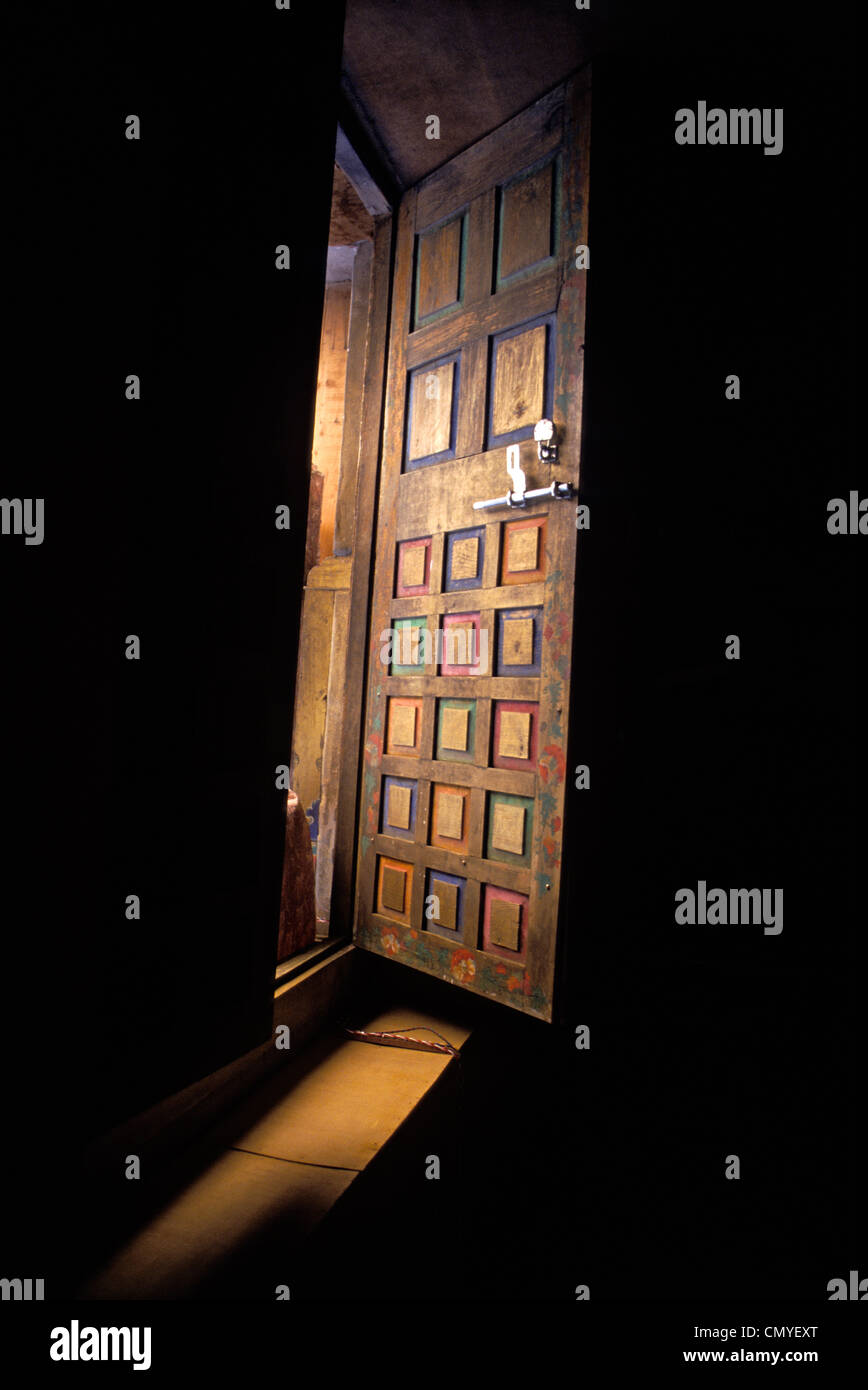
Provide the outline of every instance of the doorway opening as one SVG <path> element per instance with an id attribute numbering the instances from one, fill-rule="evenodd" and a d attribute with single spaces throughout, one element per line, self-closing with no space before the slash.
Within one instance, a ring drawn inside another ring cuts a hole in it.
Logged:
<path id="1" fill-rule="evenodd" d="M 367 610 L 381 403 L 392 208 L 367 172 L 343 132 L 339 128 L 334 169 L 326 279 L 318 365 L 304 568 L 304 589 L 296 680 L 277 967 L 280 980 L 324 943 L 345 937 L 350 931 Z"/>

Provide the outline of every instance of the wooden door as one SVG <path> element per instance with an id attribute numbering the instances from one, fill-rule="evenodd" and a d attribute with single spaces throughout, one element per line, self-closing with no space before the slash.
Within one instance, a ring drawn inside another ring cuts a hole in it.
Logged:
<path id="1" fill-rule="evenodd" d="M 431 175 L 403 198 L 399 211 L 373 590 L 355 925 L 358 945 L 545 1019 L 551 1018 L 560 883 L 578 503 L 548 498 L 519 509 L 474 510 L 474 501 L 505 496 L 514 487 L 506 468 L 508 446 L 518 444 L 528 490 L 566 481 L 578 486 L 586 271 L 576 248 L 586 243 L 589 81 L 583 72 Z M 540 417 L 554 420 L 560 437 L 557 462 L 540 462 L 532 430 Z"/>

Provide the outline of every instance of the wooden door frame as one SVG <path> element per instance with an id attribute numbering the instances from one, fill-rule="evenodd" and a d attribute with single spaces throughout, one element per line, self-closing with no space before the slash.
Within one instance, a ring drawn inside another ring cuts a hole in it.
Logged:
<path id="1" fill-rule="evenodd" d="M 366 639 L 369 616 L 388 327 L 392 274 L 394 192 L 379 175 L 379 163 L 368 158 L 368 146 L 348 137 L 343 115 L 337 133 L 335 161 L 350 180 L 375 221 L 373 239 L 358 246 L 354 266 L 340 468 L 341 480 L 335 519 L 335 552 L 351 556 L 347 634 L 347 676 L 341 720 L 343 752 L 333 854 L 332 912 L 328 939 L 276 966 L 272 1027 L 290 1026 L 293 1047 L 303 1046 L 320 1032 L 328 1018 L 340 1010 L 351 988 L 355 950 L 351 937 L 359 800 L 362 772 Z M 271 1040 L 266 1047 L 269 1068 L 276 1050 Z M 241 1061 L 259 1066 L 259 1053 Z"/>
<path id="2" fill-rule="evenodd" d="M 327 702 L 324 736 L 316 756 L 320 791 L 329 783 L 333 800 L 327 835 L 320 846 L 331 876 L 328 935 L 311 946 L 276 963 L 277 991 L 318 966 L 350 940 L 352 888 L 363 731 L 362 710 L 366 626 L 371 582 L 373 515 L 376 504 L 386 340 L 392 268 L 392 213 L 390 200 L 339 123 L 335 147 L 335 164 L 350 182 L 370 215 L 373 231 L 357 243 L 353 269 L 342 407 L 343 411 L 332 554 L 314 565 L 305 581 L 306 598 L 317 598 L 316 590 L 333 591 L 322 596 L 341 600 L 340 618 L 336 602 L 330 613 L 330 642 L 339 642 L 340 660 L 326 661 L 322 698 Z M 294 703 L 293 760 L 298 751 L 295 742 L 300 700 L 299 681 L 306 630 L 302 621 Z M 290 860 L 288 844 L 284 855 L 284 899 L 287 893 Z"/>
<path id="3" fill-rule="evenodd" d="M 340 779 L 335 835 L 330 936 L 352 936 L 358 815 L 362 781 L 367 634 L 372 582 L 387 338 L 392 270 L 392 214 L 376 219 L 373 243 L 363 243 L 357 252 L 354 273 L 341 462 L 341 475 L 355 477 L 355 487 L 341 490 L 335 522 L 335 551 L 352 554 L 347 633 L 347 659 L 343 719 L 346 763 L 354 768 Z"/>
<path id="4" fill-rule="evenodd" d="M 348 610 L 346 675 L 341 722 L 343 733 L 334 841 L 329 944 L 351 937 L 358 818 L 362 768 L 366 643 L 373 568 L 375 522 L 380 464 L 382 419 L 392 275 L 394 190 L 381 173 L 382 162 L 374 151 L 358 139 L 352 112 L 343 109 L 337 131 L 335 161 L 352 183 L 374 221 L 373 241 L 360 243 L 354 261 L 340 465 L 340 484 L 335 518 L 334 555 L 351 555 Z"/>

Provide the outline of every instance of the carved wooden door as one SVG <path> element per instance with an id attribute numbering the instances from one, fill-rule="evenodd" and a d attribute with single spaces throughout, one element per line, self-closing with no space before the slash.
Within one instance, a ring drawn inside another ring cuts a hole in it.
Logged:
<path id="1" fill-rule="evenodd" d="M 578 512 L 576 500 L 545 499 L 478 511 L 473 504 L 516 491 L 506 466 L 508 447 L 517 444 L 528 491 L 566 482 L 578 487 L 586 270 L 578 248 L 586 243 L 589 89 L 583 72 L 434 173 L 405 195 L 399 208 L 373 592 L 355 924 L 358 945 L 545 1019 L 552 1018 L 558 916 Z M 541 462 L 533 428 L 542 417 L 555 421 L 559 457 Z"/>

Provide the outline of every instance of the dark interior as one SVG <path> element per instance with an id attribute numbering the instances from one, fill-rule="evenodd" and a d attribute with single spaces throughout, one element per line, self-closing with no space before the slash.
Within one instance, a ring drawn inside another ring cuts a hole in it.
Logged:
<path id="1" fill-rule="evenodd" d="M 4 899 L 6 1108 L 28 1137 L 4 1147 L 4 1190 L 20 1192 L 23 1229 L 7 1231 L 8 1265 L 42 1266 L 65 1288 L 101 1219 L 81 1210 L 75 1157 L 89 1138 L 259 1045 L 270 1033 L 283 842 L 283 802 L 272 781 L 290 738 L 317 351 L 338 116 L 388 196 L 395 196 L 591 59 L 595 65 L 583 492 L 594 516 L 578 570 L 571 764 L 592 764 L 592 790 L 570 801 L 567 954 L 558 1025 L 546 1026 L 482 1004 L 459 1086 L 435 1119 L 456 1160 L 443 1181 L 416 1192 L 401 1177 L 400 1148 L 338 1228 L 326 1230 L 308 1291 L 341 1298 L 326 1277 L 353 1253 L 400 1270 L 410 1229 L 430 1281 L 456 1298 L 566 1299 L 592 1263 L 600 1298 L 681 1297 L 695 1280 L 712 1296 L 816 1297 L 848 1258 L 840 1131 L 850 1054 L 840 862 L 852 728 L 842 716 L 857 594 L 853 552 L 825 534 L 825 500 L 857 484 L 844 465 L 842 303 L 848 291 L 839 242 L 843 182 L 828 132 L 846 128 L 842 89 L 786 6 L 718 11 L 701 25 L 690 6 L 594 7 L 586 18 L 564 3 L 349 0 L 345 35 L 340 4 L 292 6 L 292 43 L 275 43 L 268 9 L 238 15 L 115 8 L 62 18 L 16 75 L 24 142 L 9 186 L 17 213 L 7 391 L 16 441 L 8 450 L 4 490 L 50 497 L 50 542 L 38 553 L 2 550 L 7 713 Z M 687 946 L 670 931 L 672 892 L 699 878 L 784 885 L 787 930 L 773 945 L 694 935 Z M 785 157 L 721 149 L 714 161 L 686 157 L 671 138 L 672 110 L 702 94 L 787 109 Z M 442 998 L 450 989 L 370 957 L 358 977 L 369 997 Z M 131 369 L 147 382 L 133 433 L 115 384 Z M 750 1183 L 697 1179 L 734 1148 L 744 1155 Z M 120 130 L 124 113 L 142 109 L 147 131 L 132 166 Z M 293 545 L 266 524 L 278 502 L 291 506 Z M 733 412 L 715 384 L 737 369 L 744 397 Z M 273 245 L 291 243 L 293 273 L 274 275 Z M 728 632 L 741 634 L 743 661 L 719 660 Z M 143 660 L 123 659 L 126 634 L 141 633 Z M 52 1216 L 36 1236 L 28 1213 L 45 1200 Z M 142 921 L 124 920 L 127 893 L 141 894 Z M 427 114 L 441 115 L 441 141 L 423 138 Z M 572 1046 L 578 1024 L 591 1025 L 591 1051 Z"/>

